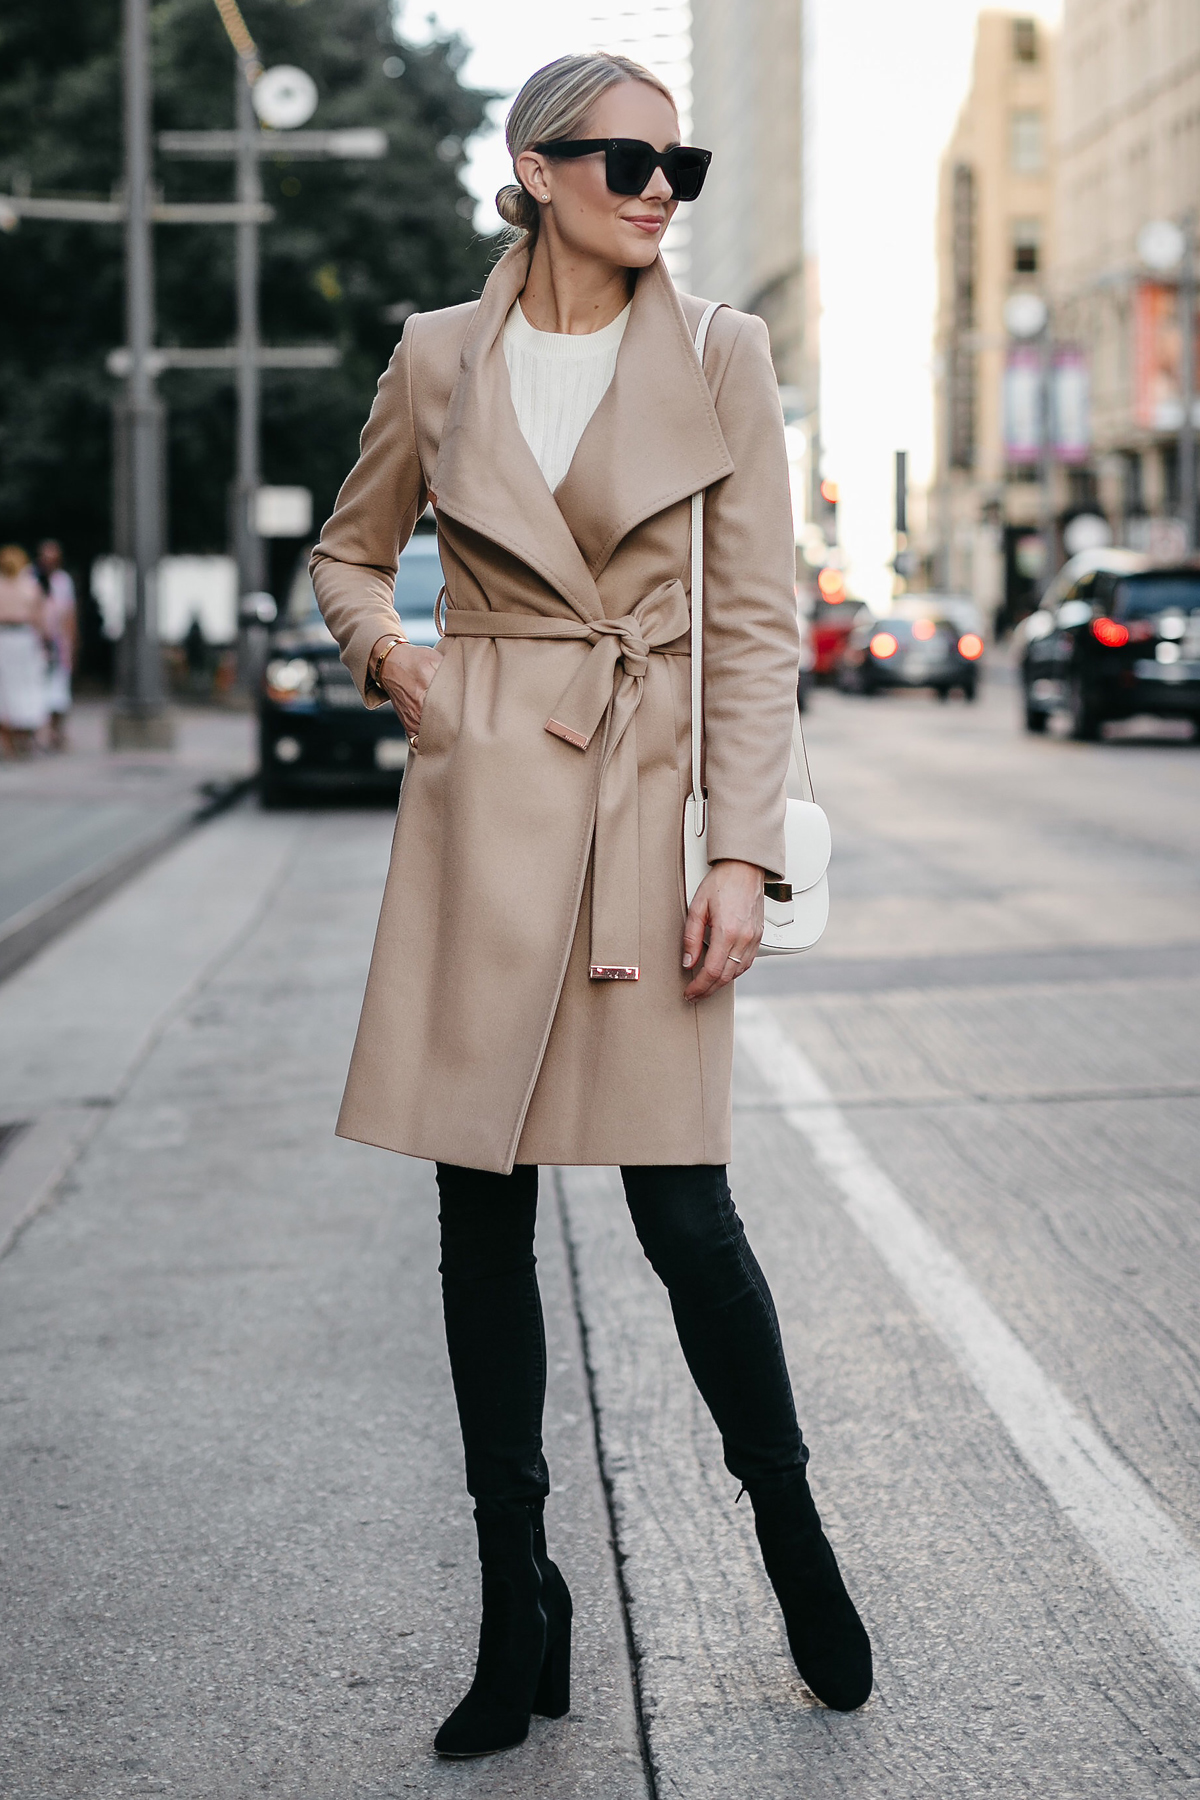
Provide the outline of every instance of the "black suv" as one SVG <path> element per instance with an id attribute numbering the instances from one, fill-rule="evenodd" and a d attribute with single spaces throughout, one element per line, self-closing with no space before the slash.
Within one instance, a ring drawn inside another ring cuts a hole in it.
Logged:
<path id="1" fill-rule="evenodd" d="M 319 612 L 305 560 L 300 565 L 280 621 L 272 633 L 259 702 L 261 804 L 270 807 L 323 792 L 396 797 L 407 761 L 408 744 L 402 723 L 390 705 L 366 709 Z M 394 591 L 398 627 L 415 643 L 433 646 L 439 642 L 434 611 L 443 582 L 436 533 L 418 530 L 401 553 Z"/>
<path id="2" fill-rule="evenodd" d="M 1200 564 L 1121 573 L 1103 569 L 1082 573 L 1049 610 L 1041 609 L 1024 622 L 1021 672 L 1026 730 L 1043 733 L 1051 714 L 1066 709 L 1075 739 L 1094 740 L 1105 722 L 1143 714 L 1190 719 L 1200 731 Z"/>

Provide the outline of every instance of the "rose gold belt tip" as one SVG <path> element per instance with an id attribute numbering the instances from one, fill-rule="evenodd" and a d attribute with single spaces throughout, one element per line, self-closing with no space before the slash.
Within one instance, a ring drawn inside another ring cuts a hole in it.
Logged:
<path id="1" fill-rule="evenodd" d="M 548 733 L 561 739 L 577 749 L 586 750 L 590 741 L 588 736 L 578 732 L 554 719 L 550 719 L 544 728 Z"/>
<path id="2" fill-rule="evenodd" d="M 640 978 L 640 967 L 625 965 L 590 965 L 589 976 L 592 980 L 635 981 Z"/>

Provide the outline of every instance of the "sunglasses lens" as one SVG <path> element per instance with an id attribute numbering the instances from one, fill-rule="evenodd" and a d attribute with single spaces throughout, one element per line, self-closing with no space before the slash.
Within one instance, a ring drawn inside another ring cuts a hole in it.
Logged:
<path id="1" fill-rule="evenodd" d="M 707 170 L 707 159 L 691 149 L 686 147 L 667 153 L 665 172 L 676 197 L 681 201 L 691 201 L 697 198 L 703 186 Z"/>
<path id="2" fill-rule="evenodd" d="M 631 140 L 616 140 L 609 144 L 606 153 L 606 180 L 610 191 L 624 195 L 636 195 L 642 192 L 650 178 L 653 167 L 653 159 L 648 147 Z"/>

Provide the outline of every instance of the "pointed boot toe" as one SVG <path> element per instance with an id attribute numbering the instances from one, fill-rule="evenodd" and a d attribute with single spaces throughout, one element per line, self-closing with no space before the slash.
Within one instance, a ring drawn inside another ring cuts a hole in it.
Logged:
<path id="1" fill-rule="evenodd" d="M 784 1488 L 765 1493 L 750 1492 L 755 1508 L 755 1524 L 766 1569 L 783 1613 L 790 1650 L 799 1673 L 815 1697 L 831 1710 L 855 1711 L 868 1700 L 873 1686 L 872 1652 L 868 1634 L 847 1591 L 833 1551 L 823 1531 L 805 1479 L 801 1477 Z"/>

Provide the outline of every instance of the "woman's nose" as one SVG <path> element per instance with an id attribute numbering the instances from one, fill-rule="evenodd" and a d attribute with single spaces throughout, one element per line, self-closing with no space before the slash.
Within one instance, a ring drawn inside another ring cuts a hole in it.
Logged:
<path id="1" fill-rule="evenodd" d="M 669 203 L 673 197 L 671 188 L 662 169 L 656 167 L 649 181 L 639 197 L 643 199 L 661 200 L 665 203 Z"/>

